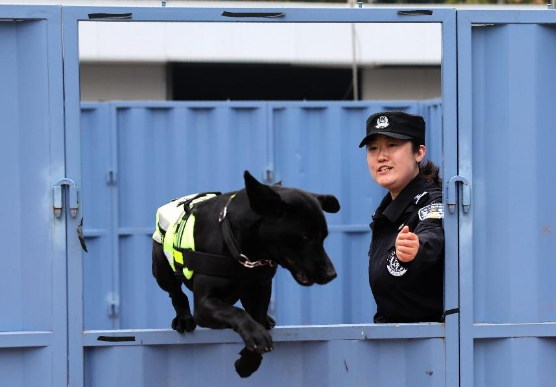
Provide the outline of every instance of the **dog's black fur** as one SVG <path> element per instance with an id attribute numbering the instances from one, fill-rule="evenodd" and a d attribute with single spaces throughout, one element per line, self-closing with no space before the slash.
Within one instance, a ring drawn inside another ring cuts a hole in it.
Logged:
<path id="1" fill-rule="evenodd" d="M 334 196 L 313 194 L 299 189 L 262 185 L 246 171 L 244 175 L 246 189 L 241 189 L 230 203 L 227 215 L 241 252 L 254 261 L 269 259 L 289 270 L 296 281 L 303 286 L 328 283 L 336 277 L 335 269 L 323 247 L 323 242 L 328 232 L 323 211 L 334 213 L 340 210 L 340 204 Z M 172 322 L 172 328 L 180 333 L 193 331 L 197 325 L 215 329 L 231 328 L 242 337 L 245 347 L 235 365 L 237 373 L 242 377 L 247 377 L 257 370 L 262 360 L 262 353 L 273 350 L 272 339 L 267 330 L 274 328 L 275 322 L 267 313 L 271 295 L 271 281 L 276 272 L 276 265 L 242 270 L 241 275 L 226 277 L 196 273 L 184 283 L 194 294 L 194 317 L 192 316 L 188 299 L 181 289 L 181 283 L 175 276 L 164 254 L 162 245 L 153 241 L 153 274 L 161 288 L 169 293 L 176 315 Z M 227 193 L 195 205 L 194 213 L 196 217 L 194 235 L 196 251 L 231 256 L 224 242 L 218 216 L 233 193 Z M 240 299 L 245 310 L 232 306 Z"/>

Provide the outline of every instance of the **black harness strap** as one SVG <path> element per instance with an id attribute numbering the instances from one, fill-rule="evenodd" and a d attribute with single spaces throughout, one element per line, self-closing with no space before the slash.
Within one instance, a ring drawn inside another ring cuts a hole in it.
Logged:
<path id="1" fill-rule="evenodd" d="M 252 261 L 239 250 L 239 244 L 232 231 L 230 223 L 227 216 L 228 212 L 228 208 L 232 200 L 235 196 L 235 194 L 231 195 L 219 216 L 219 220 L 225 244 L 234 260 L 241 264 L 243 266 L 250 269 L 268 265 L 272 267 L 275 263 L 271 260 L 265 259 L 256 261 Z"/>
<path id="2" fill-rule="evenodd" d="M 241 254 L 239 250 L 237 240 L 233 234 L 230 224 L 226 216 L 221 223 L 221 229 L 226 247 L 227 247 L 230 252 L 231 256 L 237 261 L 239 261 Z"/>
<path id="3" fill-rule="evenodd" d="M 184 266 L 196 273 L 219 276 L 226 276 L 226 277 L 239 275 L 243 272 L 245 272 L 245 268 L 241 266 L 238 262 L 234 260 L 229 256 L 204 253 L 188 250 L 181 250 L 184 260 Z"/>

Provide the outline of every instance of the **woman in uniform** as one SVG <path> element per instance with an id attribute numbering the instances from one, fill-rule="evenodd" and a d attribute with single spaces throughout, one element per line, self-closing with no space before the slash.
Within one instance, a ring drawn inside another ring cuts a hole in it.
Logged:
<path id="1" fill-rule="evenodd" d="M 444 234 L 442 226 L 443 215 L 441 182 L 437 167 L 430 161 L 423 161 L 426 153 L 425 140 L 425 123 L 422 117 L 401 112 L 385 112 L 374 114 L 367 119 L 366 135 L 359 146 L 367 148 L 367 162 L 372 178 L 388 191 L 372 217 L 372 238 L 369 253 L 369 281 L 377 306 L 377 312 L 374 317 L 374 323 L 400 323 L 441 321 L 443 312 Z"/>

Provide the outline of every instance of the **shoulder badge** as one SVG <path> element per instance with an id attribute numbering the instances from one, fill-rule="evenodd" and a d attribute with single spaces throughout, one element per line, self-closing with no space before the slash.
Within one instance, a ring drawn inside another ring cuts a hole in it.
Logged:
<path id="1" fill-rule="evenodd" d="M 434 203 L 426 206 L 420 209 L 418 213 L 419 214 L 419 218 L 421 221 L 427 219 L 442 219 L 444 218 L 443 207 L 442 203 Z"/>

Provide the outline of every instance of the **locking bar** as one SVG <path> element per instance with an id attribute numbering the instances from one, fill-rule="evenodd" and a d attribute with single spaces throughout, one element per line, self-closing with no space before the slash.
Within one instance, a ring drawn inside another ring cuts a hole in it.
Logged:
<path id="1" fill-rule="evenodd" d="M 53 207 L 54 213 L 56 218 L 60 218 L 62 214 L 63 205 L 64 205 L 63 187 L 66 186 L 68 191 L 70 212 L 72 217 L 76 218 L 79 207 L 79 194 L 78 189 L 74 181 L 67 178 L 65 178 L 58 181 L 53 187 Z"/>
<path id="2" fill-rule="evenodd" d="M 469 212 L 471 204 L 471 186 L 469 181 L 464 177 L 457 175 L 450 178 L 447 187 L 447 200 L 448 208 L 450 213 L 454 213 L 456 206 L 457 202 L 456 193 L 456 187 L 459 186 L 459 196 L 461 199 L 464 214 L 465 213 Z"/>

